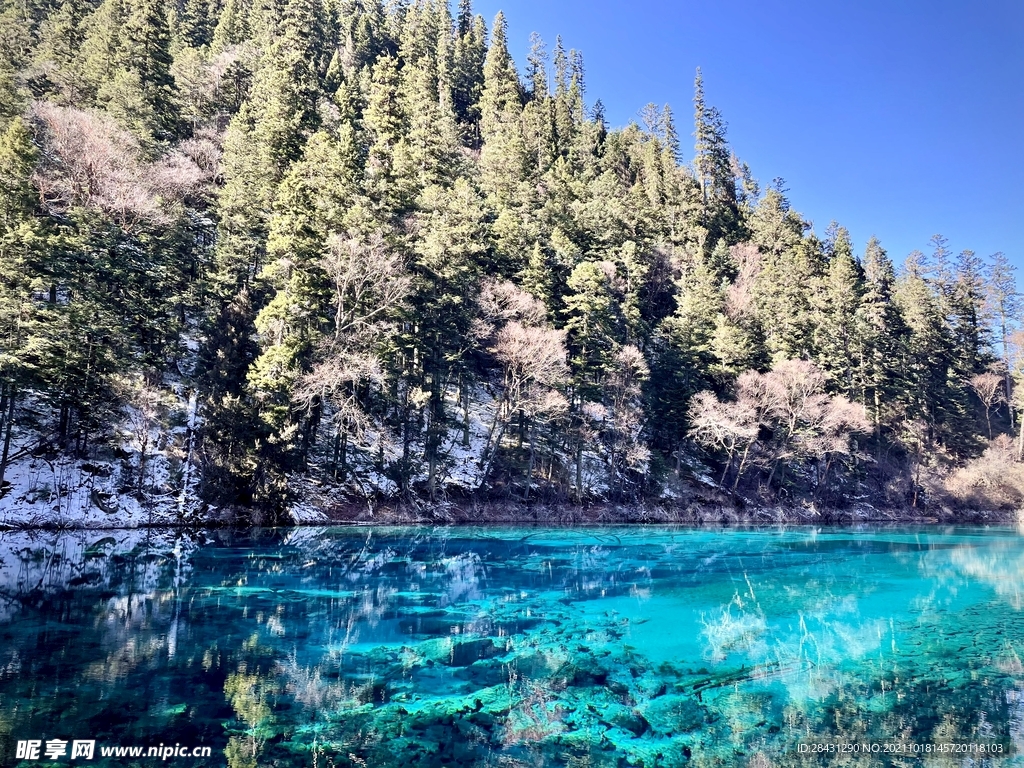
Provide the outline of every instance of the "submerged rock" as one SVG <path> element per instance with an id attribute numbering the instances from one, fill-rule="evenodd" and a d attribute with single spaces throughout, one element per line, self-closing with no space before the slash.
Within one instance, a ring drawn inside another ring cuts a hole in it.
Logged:
<path id="1" fill-rule="evenodd" d="M 426 641 L 418 645 L 416 649 L 419 654 L 425 661 L 443 664 L 447 666 L 460 667 L 468 666 L 480 660 L 493 658 L 504 653 L 506 649 L 495 644 L 491 638 L 483 638 L 463 640 L 456 640 L 450 636 Z"/>
<path id="2" fill-rule="evenodd" d="M 705 722 L 707 715 L 707 709 L 691 697 L 678 695 L 666 695 L 653 699 L 640 709 L 655 732 L 670 735 L 689 732 L 700 728 Z"/>

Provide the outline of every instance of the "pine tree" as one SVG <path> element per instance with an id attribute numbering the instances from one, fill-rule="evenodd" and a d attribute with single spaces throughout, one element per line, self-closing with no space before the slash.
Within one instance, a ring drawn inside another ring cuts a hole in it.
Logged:
<path id="1" fill-rule="evenodd" d="M 37 3 L 6 0 L 0 7 L 0 62 L 16 71 L 24 70 L 31 59 L 37 23 L 42 19 L 37 18 Z"/>
<path id="2" fill-rule="evenodd" d="M 508 51 L 506 36 L 506 24 L 504 16 L 500 11 L 494 21 L 492 28 L 492 36 L 483 69 L 484 81 L 479 104 L 481 136 L 486 143 L 500 138 L 507 140 L 507 133 L 514 130 L 521 109 L 520 86 L 513 61 Z"/>
<path id="3" fill-rule="evenodd" d="M 216 53 L 221 53 L 232 47 L 238 46 L 250 38 L 250 32 L 248 20 L 251 6 L 249 0 L 225 0 L 212 35 L 211 48 Z"/>
<path id="4" fill-rule="evenodd" d="M 576 385 L 585 399 L 600 400 L 599 387 L 611 368 L 614 353 L 624 336 L 625 324 L 612 285 L 616 268 L 609 262 L 584 261 L 574 268 L 568 279 L 567 287 L 570 292 L 564 299 L 565 327 L 571 367 Z"/>
<path id="5" fill-rule="evenodd" d="M 486 39 L 487 35 L 485 23 L 481 16 L 472 18 L 470 0 L 460 0 L 453 59 L 452 92 L 453 108 L 465 143 L 475 148 L 480 144 L 480 100 L 482 95 L 484 78 L 483 67 L 487 51 Z"/>
<path id="6" fill-rule="evenodd" d="M 527 149 L 521 130 L 521 90 L 514 64 L 508 52 L 504 16 L 499 12 L 494 22 L 492 37 L 483 70 L 484 77 L 483 88 L 478 106 L 480 113 L 480 132 L 483 142 L 480 162 L 482 186 L 498 208 L 511 207 L 520 200 L 522 183 L 528 166 Z"/>
<path id="7" fill-rule="evenodd" d="M 864 291 L 857 314 L 857 356 L 860 366 L 857 378 L 862 388 L 860 399 L 867 408 L 874 425 L 876 440 L 881 451 L 882 428 L 897 416 L 902 398 L 903 384 L 899 378 L 904 371 L 903 362 L 907 349 L 906 330 L 900 310 L 895 302 L 896 277 L 893 265 L 876 237 L 871 237 L 862 260 L 864 275 Z"/>
<path id="8" fill-rule="evenodd" d="M 375 64 L 370 82 L 366 108 L 363 113 L 363 126 L 369 140 L 364 186 L 366 194 L 376 208 L 376 215 L 385 220 L 411 209 L 416 193 L 417 170 L 411 158 L 407 141 L 408 125 L 401 101 L 401 82 L 397 60 L 390 56 L 383 56 Z"/>
<path id="9" fill-rule="evenodd" d="M 81 64 L 78 54 L 84 40 L 83 22 L 91 9 L 87 3 L 76 0 L 66 0 L 50 14 L 40 26 L 39 41 L 35 51 L 35 68 L 38 73 L 35 79 L 34 90 L 46 94 L 60 103 L 67 105 L 79 105 L 85 97 L 86 87 L 81 70 Z"/>
<path id="10" fill-rule="evenodd" d="M 908 258 L 897 286 L 896 299 L 902 316 L 908 327 L 907 350 L 901 378 L 906 382 L 907 417 L 922 420 L 927 428 L 925 440 L 938 443 L 954 451 L 970 451 L 973 447 L 969 432 L 967 383 L 960 377 L 949 315 L 945 264 L 940 259 L 931 272 L 941 277 L 930 279 L 926 276 L 924 256 L 916 251 Z"/>
<path id="11" fill-rule="evenodd" d="M 725 302 L 719 280 L 703 259 L 698 259 L 693 267 L 676 283 L 676 312 L 662 321 L 655 336 L 654 359 L 649 390 L 653 410 L 656 415 L 653 428 L 655 445 L 669 453 L 678 451 L 689 427 L 687 415 L 690 400 L 697 392 L 716 386 L 711 374 L 718 361 L 716 350 L 716 331 L 724 316 Z"/>
<path id="12" fill-rule="evenodd" d="M 34 385 L 31 362 L 26 357 L 33 288 L 32 279 L 40 250 L 48 246 L 42 220 L 37 218 L 37 197 L 31 185 L 30 179 L 38 161 L 38 151 L 32 142 L 28 127 L 22 119 L 16 117 L 6 129 L 0 141 L 0 447 L 0 488 L 8 462 L 17 405 L 22 392 Z"/>
<path id="13" fill-rule="evenodd" d="M 177 113 L 177 91 L 171 71 L 172 64 L 170 31 L 162 4 L 156 0 L 126 0 L 124 21 L 118 32 L 118 45 L 114 65 L 118 70 L 99 86 L 97 98 L 112 115 L 144 137 L 150 135 L 158 141 L 168 141 L 178 134 L 179 127 Z"/>
<path id="14" fill-rule="evenodd" d="M 413 280 L 408 329 L 399 342 L 404 350 L 406 384 L 424 393 L 422 405 L 425 424 L 424 457 L 427 467 L 427 493 L 432 500 L 436 498 L 440 473 L 444 463 L 443 446 L 451 421 L 446 399 L 463 371 L 472 337 L 470 331 L 474 317 L 476 285 L 480 275 L 478 258 L 486 249 L 483 231 L 484 210 L 475 190 L 463 179 L 458 179 L 450 192 L 435 186 L 426 188 L 418 201 L 420 230 L 414 245 Z M 402 415 L 404 453 L 398 469 L 400 485 L 408 491 L 411 472 L 409 457 L 411 416 L 407 402 Z"/>
<path id="15" fill-rule="evenodd" d="M 694 88 L 695 141 L 693 166 L 701 193 L 701 211 L 700 226 L 707 231 L 705 243 L 710 246 L 722 238 L 734 243 L 739 220 L 736 193 L 729 148 L 725 138 L 726 126 L 719 111 L 705 102 L 702 73 L 698 67 Z"/>
<path id="16" fill-rule="evenodd" d="M 84 35 L 79 54 L 79 66 L 88 94 L 88 98 L 94 101 L 102 85 L 113 80 L 119 64 L 120 33 L 127 11 L 123 0 L 105 0 L 81 23 Z"/>
<path id="17" fill-rule="evenodd" d="M 186 46 L 197 49 L 210 46 L 213 42 L 215 29 L 218 21 L 216 17 L 216 6 L 211 7 L 211 0 L 184 0 L 176 17 L 176 26 L 174 33 L 175 41 L 178 46 Z"/>
<path id="18" fill-rule="evenodd" d="M 988 351 L 991 345 L 989 331 L 990 319 L 986 313 L 984 264 L 973 251 L 965 250 L 957 258 L 955 268 L 955 280 L 952 293 L 952 335 L 957 366 L 961 376 L 967 380 L 984 369 L 992 361 Z"/>
<path id="19" fill-rule="evenodd" d="M 873 424 L 877 466 L 858 467 L 891 487 L 890 466 L 932 455 L 959 462 L 981 448 L 993 398 L 993 343 L 1009 369 L 1019 297 L 1005 256 L 986 269 L 970 251 L 956 259 L 939 236 L 929 259 L 915 254 L 898 275 L 876 239 L 858 261 L 845 230 L 833 224 L 820 241 L 790 204 L 780 178 L 762 191 L 748 167 L 731 153 L 721 112 L 708 104 L 698 69 L 694 97 L 694 156 L 685 167 L 671 107 L 648 104 L 637 123 L 611 131 L 599 99 L 587 114 L 584 57 L 557 38 L 550 60 L 540 37 L 533 34 L 523 83 L 509 53 L 505 16 L 498 14 L 491 34 L 466 0 L 453 12 L 438 0 L 10 0 L 0 14 L 0 483 L 19 429 L 36 429 L 59 449 L 82 455 L 116 439 L 120 423 L 146 409 L 138 396 L 166 387 L 166 373 L 196 389 L 186 464 L 202 462 L 202 497 L 217 507 L 247 506 L 267 520 L 281 519 L 301 473 L 354 492 L 370 463 L 405 495 L 441 498 L 454 466 L 453 443 L 472 444 L 473 396 L 489 390 L 506 439 L 490 440 L 480 459 L 485 480 L 546 484 L 551 497 L 636 499 L 673 457 L 681 474 L 695 417 L 705 426 L 753 407 L 753 422 L 739 420 L 750 454 L 733 441 L 725 470 L 739 463 L 735 481 L 771 466 L 758 485 L 828 497 L 852 432 L 832 425 L 783 423 L 756 384 L 797 391 L 804 376 L 821 418 L 856 421 L 853 400 L 864 404 Z M 135 464 L 124 483 L 145 496 L 158 475 Z M 608 473 L 600 485 L 587 479 L 600 466 Z M 508 394 L 513 379 L 531 393 Z"/>
<path id="20" fill-rule="evenodd" d="M 449 19 L 439 23 L 421 23 L 419 34 L 426 36 L 423 40 L 411 34 L 406 39 L 410 50 L 420 49 L 425 52 L 413 61 L 406 61 L 401 73 L 400 97 L 403 115 L 408 116 L 408 131 L 405 137 L 409 164 L 420 188 L 451 181 L 460 169 L 459 139 L 455 116 L 452 110 L 451 92 L 445 67 L 439 67 L 440 56 L 446 55 L 447 48 L 442 45 L 440 51 L 434 51 L 435 41 L 447 39 Z M 437 52 L 439 57 L 434 57 L 430 52 Z"/>
<path id="21" fill-rule="evenodd" d="M 24 104 L 25 98 L 15 82 L 15 74 L 6 62 L 0 59 L 0 130 L 5 130 L 13 119 L 21 114 Z"/>
<path id="22" fill-rule="evenodd" d="M 855 374 L 859 367 L 857 336 L 857 315 L 860 309 L 864 289 L 860 265 L 855 260 L 847 229 L 832 223 L 825 245 L 828 262 L 827 270 L 816 292 L 815 346 L 818 366 L 825 374 L 831 390 L 852 398 L 859 394 Z"/>
<path id="23" fill-rule="evenodd" d="M 529 85 L 529 98 L 534 101 L 547 99 L 548 93 L 548 77 L 547 68 L 548 54 L 543 40 L 539 34 L 535 32 L 530 37 L 531 50 L 527 58 L 527 81 Z"/>

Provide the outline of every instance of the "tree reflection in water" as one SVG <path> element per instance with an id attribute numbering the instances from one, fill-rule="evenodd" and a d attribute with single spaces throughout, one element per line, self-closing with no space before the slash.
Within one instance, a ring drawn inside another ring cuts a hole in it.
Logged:
<path id="1" fill-rule="evenodd" d="M 618 766 L 963 765 L 963 754 L 819 754 L 799 752 L 800 745 L 826 741 L 904 745 L 960 742 L 1002 746 L 1004 753 L 974 764 L 1006 765 L 1024 746 L 1024 545 L 1015 530 L 771 530 L 302 529 L 251 534 L 131 532 L 0 535 L 0 757 L 12 759 L 15 739 L 96 738 L 99 744 L 207 744 L 216 748 L 208 765 L 372 765 L 376 766 L 529 765 Z"/>

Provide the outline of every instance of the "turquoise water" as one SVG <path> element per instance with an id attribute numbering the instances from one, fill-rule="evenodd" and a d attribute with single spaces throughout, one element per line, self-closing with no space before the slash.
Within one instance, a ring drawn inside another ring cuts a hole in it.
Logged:
<path id="1" fill-rule="evenodd" d="M 0 533 L 0 765 L 39 765 L 16 757 L 17 740 L 95 739 L 94 765 L 155 765 L 159 758 L 102 757 L 100 746 L 207 745 L 210 758 L 171 758 L 167 764 L 250 766 L 555 766 L 1024 765 L 1024 538 L 1013 529 L 828 529 L 698 530 L 656 527 L 583 529 L 489 528 L 323 528 L 238 534 L 213 531 L 194 536 L 154 532 Z M 829 742 L 857 752 L 819 752 Z"/>

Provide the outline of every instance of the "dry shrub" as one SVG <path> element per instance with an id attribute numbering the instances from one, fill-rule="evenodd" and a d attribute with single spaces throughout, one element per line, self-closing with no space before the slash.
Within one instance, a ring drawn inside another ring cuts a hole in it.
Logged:
<path id="1" fill-rule="evenodd" d="M 962 505 L 980 509 L 1003 509 L 1020 507 L 1024 502 L 1024 464 L 1015 461 L 1015 450 L 1012 439 L 1005 435 L 999 435 L 992 440 L 981 456 L 969 462 L 949 475 L 943 483 L 945 491 Z"/>
<path id="2" fill-rule="evenodd" d="M 154 161 L 149 161 L 136 139 L 107 115 L 37 101 L 32 107 L 32 117 L 42 152 L 42 160 L 33 180 L 48 208 L 61 212 L 77 206 L 100 211 L 112 217 L 122 228 L 129 230 L 143 221 L 165 224 L 172 220 L 171 207 L 186 196 L 197 193 L 213 175 L 199 166 L 198 161 L 210 162 L 217 149 L 198 139 L 170 151 Z"/>

